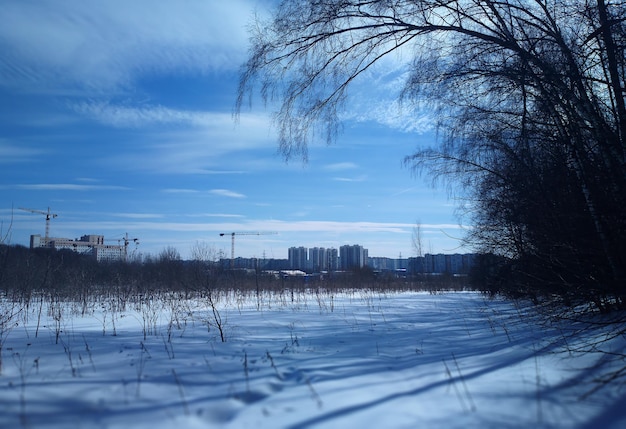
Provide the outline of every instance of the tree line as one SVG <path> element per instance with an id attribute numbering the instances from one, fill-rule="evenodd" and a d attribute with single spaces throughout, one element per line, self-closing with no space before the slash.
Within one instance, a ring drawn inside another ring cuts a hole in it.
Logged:
<path id="1" fill-rule="evenodd" d="M 135 295 L 150 291 L 169 292 L 184 292 L 193 293 L 216 288 L 224 289 L 241 287 L 244 282 L 227 275 L 221 264 L 198 254 L 198 259 L 183 262 L 177 250 L 172 247 L 165 248 L 158 255 L 129 260 L 96 261 L 91 255 L 85 255 L 68 249 L 36 248 L 29 248 L 17 245 L 0 245 L 0 288 L 8 298 L 15 297 L 19 298 L 31 294 L 50 294 L 70 299 L 80 299 L 81 296 L 92 297 L 102 293 L 106 295 Z"/>
<path id="2" fill-rule="evenodd" d="M 429 290 L 457 288 L 463 288 L 467 285 L 460 279 L 455 280 L 447 277 L 409 281 L 388 276 L 378 276 L 370 269 L 358 269 L 346 274 L 336 274 L 332 276 L 299 278 L 280 275 L 260 270 L 232 270 L 214 255 L 211 250 L 198 245 L 193 251 L 194 260 L 182 260 L 174 247 L 167 247 L 157 255 L 139 260 L 96 261 L 92 256 L 65 249 L 37 248 L 31 249 L 23 246 L 0 244 L 0 296 L 16 302 L 29 302 L 33 296 L 91 302 L 99 297 L 129 298 L 154 293 L 177 293 L 187 297 L 193 297 L 215 291 L 227 292 L 237 290 L 245 292 L 263 292 L 290 289 L 302 290 L 319 287 L 329 290 L 365 288 L 387 290 Z"/>

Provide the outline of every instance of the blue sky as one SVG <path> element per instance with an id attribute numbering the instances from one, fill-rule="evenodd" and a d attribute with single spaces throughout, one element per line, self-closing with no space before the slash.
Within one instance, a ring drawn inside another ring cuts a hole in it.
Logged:
<path id="1" fill-rule="evenodd" d="M 1 0 L 0 31 L 0 222 L 9 243 L 27 245 L 30 234 L 44 234 L 45 217 L 18 209 L 22 207 L 46 211 L 48 207 L 59 216 L 51 221 L 50 236 L 75 238 L 85 234 L 102 234 L 111 245 L 127 234 L 140 239 L 139 252 L 154 255 L 172 245 L 186 258 L 196 243 L 230 254 L 230 238 L 218 236 L 223 232 L 277 232 L 272 235 L 238 237 L 235 256 L 286 258 L 289 246 L 338 247 L 344 244 L 360 244 L 369 249 L 370 256 L 413 257 L 412 232 L 419 221 L 424 251 L 450 253 L 471 251 L 459 247 L 464 228 L 455 214 L 455 203 L 442 186 L 433 189 L 428 178 L 416 177 L 403 163 L 403 157 L 435 140 L 429 115 L 395 108 L 402 75 L 399 58 L 388 59 L 354 86 L 341 134 L 333 145 L 313 141 L 306 165 L 296 159 L 287 162 L 278 154 L 270 107 L 257 100 L 243 111 L 237 124 L 232 116 L 240 67 L 247 57 L 247 26 L 255 11 L 263 16 L 271 2 L 256 0 L 193 0 L 188 2 L 51 0 Z"/>

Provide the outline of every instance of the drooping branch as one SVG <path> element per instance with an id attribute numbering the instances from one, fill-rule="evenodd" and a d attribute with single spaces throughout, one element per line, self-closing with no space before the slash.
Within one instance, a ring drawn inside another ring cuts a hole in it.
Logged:
<path id="1" fill-rule="evenodd" d="M 283 0 L 270 23 L 256 23 L 250 57 L 242 71 L 236 107 L 240 113 L 244 99 L 258 89 L 265 103 L 278 103 L 274 118 L 279 132 L 279 150 L 287 159 L 298 156 L 306 160 L 308 143 L 320 132 L 327 143 L 336 139 L 351 88 L 362 84 L 362 78 L 376 66 L 393 67 L 408 78 L 398 96 L 402 101 L 427 102 L 432 106 L 442 138 L 431 148 L 420 149 L 407 157 L 407 164 L 459 185 L 473 201 L 472 222 L 484 228 L 473 236 L 479 242 L 520 258 L 527 269 L 525 278 L 580 291 L 590 281 L 599 292 L 626 296 L 623 267 L 626 263 L 626 145 L 626 113 L 624 87 L 626 68 L 626 9 L 623 4 L 606 2 L 523 0 L 341 0 Z"/>

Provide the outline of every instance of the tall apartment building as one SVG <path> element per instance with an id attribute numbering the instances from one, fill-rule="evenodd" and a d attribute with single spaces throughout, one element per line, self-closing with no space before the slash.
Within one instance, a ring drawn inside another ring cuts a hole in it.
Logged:
<path id="1" fill-rule="evenodd" d="M 337 271 L 339 268 L 339 254 L 337 249 L 333 248 L 324 248 L 316 247 L 308 249 L 304 247 L 292 247 L 288 249 L 288 256 L 289 268 L 292 269 L 316 272 L 327 271 Z"/>
<path id="2" fill-rule="evenodd" d="M 355 268 L 361 268 L 367 265 L 368 259 L 368 250 L 359 245 L 345 245 L 340 247 L 339 251 L 341 268 L 343 270 L 347 270 Z"/>
<path id="3" fill-rule="evenodd" d="M 339 270 L 339 253 L 337 249 L 333 248 L 329 248 L 328 250 L 327 248 L 328 268 L 326 268 L 330 271 L 335 271 Z"/>
<path id="4" fill-rule="evenodd" d="M 333 248 L 316 248 L 309 248 L 309 266 L 314 272 L 329 271 L 337 271 L 339 268 L 339 254 L 337 249 Z"/>
<path id="5" fill-rule="evenodd" d="M 411 272 L 418 274 L 468 274 L 475 262 L 476 254 L 427 254 L 422 257 L 409 258 L 409 268 Z"/>
<path id="6" fill-rule="evenodd" d="M 308 255 L 307 248 L 303 247 L 292 247 L 288 249 L 288 257 L 290 269 L 299 270 L 304 270 L 308 269 Z"/>
<path id="7" fill-rule="evenodd" d="M 426 272 L 433 273 L 444 273 L 449 272 L 448 265 L 445 254 L 425 254 L 425 264 Z"/>
<path id="8" fill-rule="evenodd" d="M 328 270 L 329 263 L 328 258 L 328 249 L 315 247 L 309 249 L 309 262 L 311 269 L 315 272 L 319 272 Z"/>
<path id="9" fill-rule="evenodd" d="M 408 259 L 400 258 L 396 259 L 384 257 L 368 257 L 368 264 L 371 268 L 375 270 L 388 271 L 393 271 L 406 269 L 408 265 Z"/>

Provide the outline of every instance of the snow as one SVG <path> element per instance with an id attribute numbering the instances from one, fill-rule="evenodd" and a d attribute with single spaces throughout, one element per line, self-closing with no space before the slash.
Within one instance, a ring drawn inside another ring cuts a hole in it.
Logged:
<path id="1" fill-rule="evenodd" d="M 595 385 L 592 380 L 615 365 L 625 365 L 620 359 L 603 361 L 607 355 L 572 351 L 585 340 L 576 336 L 575 327 L 559 324 L 546 324 L 529 309 L 500 299 L 490 300 L 474 292 L 442 293 L 351 291 L 329 293 L 287 292 L 244 295 L 232 292 L 215 300 L 215 315 L 207 298 L 186 299 L 175 295 L 147 297 L 132 303 L 105 299 L 95 303 L 55 302 L 36 302 L 16 314 L 3 331 L 2 370 L 0 377 L 0 428 L 312 428 L 316 427 L 453 428 L 617 428 L 626 426 L 625 388 L 617 382 L 587 397 Z M 623 353 L 624 338 L 616 338 L 604 345 Z M 220 318 L 226 342 L 221 339 L 215 316 Z M 586 337 L 603 334 L 586 331 Z M 10 303 L 4 301 L 5 315 Z"/>

